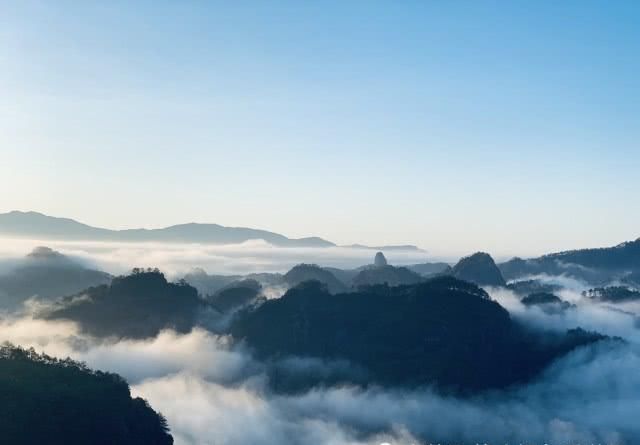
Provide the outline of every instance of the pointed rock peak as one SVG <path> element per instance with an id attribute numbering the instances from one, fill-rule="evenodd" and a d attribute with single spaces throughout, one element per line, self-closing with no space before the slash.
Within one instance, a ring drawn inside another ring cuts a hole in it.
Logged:
<path id="1" fill-rule="evenodd" d="M 388 264 L 386 259 L 383 253 L 381 252 L 377 252 L 374 259 L 374 265 L 378 267 L 382 267 L 387 265 Z"/>

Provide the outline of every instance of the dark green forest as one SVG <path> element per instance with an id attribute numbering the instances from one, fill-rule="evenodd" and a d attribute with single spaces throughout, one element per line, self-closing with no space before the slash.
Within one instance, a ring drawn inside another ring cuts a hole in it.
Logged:
<path id="1" fill-rule="evenodd" d="M 640 291 L 635 290 L 624 286 L 607 286 L 609 287 L 594 288 L 583 292 L 582 295 L 589 298 L 606 302 L 617 303 L 621 303 L 635 301 L 640 301 Z"/>
<path id="2" fill-rule="evenodd" d="M 293 356 L 312 357 L 324 360 L 348 360 L 368 372 L 366 382 L 384 385 L 412 387 L 424 385 L 436 386 L 442 390 L 458 393 L 471 393 L 491 388 L 502 388 L 531 379 L 554 360 L 575 348 L 605 338 L 600 335 L 576 329 L 564 334 L 550 334 L 543 336 L 529 331 L 512 320 L 508 312 L 476 285 L 446 275 L 413 285 L 391 287 L 384 285 L 361 287 L 358 291 L 332 295 L 320 282 L 306 282 L 290 290 L 280 299 L 268 300 L 259 306 L 241 311 L 230 329 L 234 337 L 245 340 L 259 358 L 273 360 Z M 310 379 L 308 386 L 324 383 Z M 287 390 L 286 382 L 275 383 Z"/>
<path id="3" fill-rule="evenodd" d="M 78 322 L 83 331 L 101 337 L 146 338 L 155 336 L 163 329 L 170 328 L 182 333 L 190 331 L 195 323 L 199 310 L 205 303 L 198 295 L 197 290 L 185 282 L 173 283 L 168 282 L 163 274 L 156 269 L 134 269 L 131 275 L 114 278 L 110 285 L 104 285 L 90 288 L 76 296 L 67 297 L 42 315 L 47 319 L 65 319 Z"/>
<path id="4" fill-rule="evenodd" d="M 61 360 L 8 344 L 0 346 L 0 431 L 2 443 L 14 445 L 84 445 L 88 444 L 99 445 L 171 445 L 173 441 L 163 416 L 152 409 L 144 399 L 131 397 L 128 383 L 118 375 L 89 369 L 83 364 L 69 359 Z"/>

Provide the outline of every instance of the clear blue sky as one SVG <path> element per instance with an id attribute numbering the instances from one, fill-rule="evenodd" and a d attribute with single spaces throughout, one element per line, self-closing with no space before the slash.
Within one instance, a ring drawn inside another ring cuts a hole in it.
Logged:
<path id="1" fill-rule="evenodd" d="M 498 255 L 529 254 L 572 247 L 606 245 L 640 236 L 640 1 L 468 1 L 205 2 L 187 1 L 0 1 L 0 210 L 35 210 L 107 227 L 158 226 L 194 221 L 265 228 L 294 236 L 318 235 L 340 243 L 415 243 L 437 254 L 460 254 L 482 249 Z"/>

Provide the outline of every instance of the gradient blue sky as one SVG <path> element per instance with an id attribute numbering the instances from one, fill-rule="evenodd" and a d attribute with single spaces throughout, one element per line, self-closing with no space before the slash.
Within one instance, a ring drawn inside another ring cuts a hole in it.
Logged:
<path id="1" fill-rule="evenodd" d="M 344 2 L 0 1 L 0 210 L 35 210 L 106 227 L 158 226 L 194 221 L 265 228 L 292 236 L 318 235 L 340 243 L 415 243 L 439 255 L 468 253 L 481 248 L 498 255 L 529 254 L 574 247 L 606 245 L 640 237 L 640 1 L 538 1 Z"/>

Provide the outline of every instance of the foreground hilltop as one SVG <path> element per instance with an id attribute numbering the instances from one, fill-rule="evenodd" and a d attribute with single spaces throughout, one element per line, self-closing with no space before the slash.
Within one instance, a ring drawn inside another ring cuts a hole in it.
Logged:
<path id="1" fill-rule="evenodd" d="M 119 375 L 91 370 L 82 364 L 69 359 L 60 360 L 7 344 L 0 346 L 0 392 L 2 399 L 0 406 L 0 435 L 4 444 L 52 445 L 78 445 L 83 444 L 106 445 L 172 445 L 173 441 L 164 418 L 150 407 L 144 399 L 131 397 L 129 386 Z"/>

